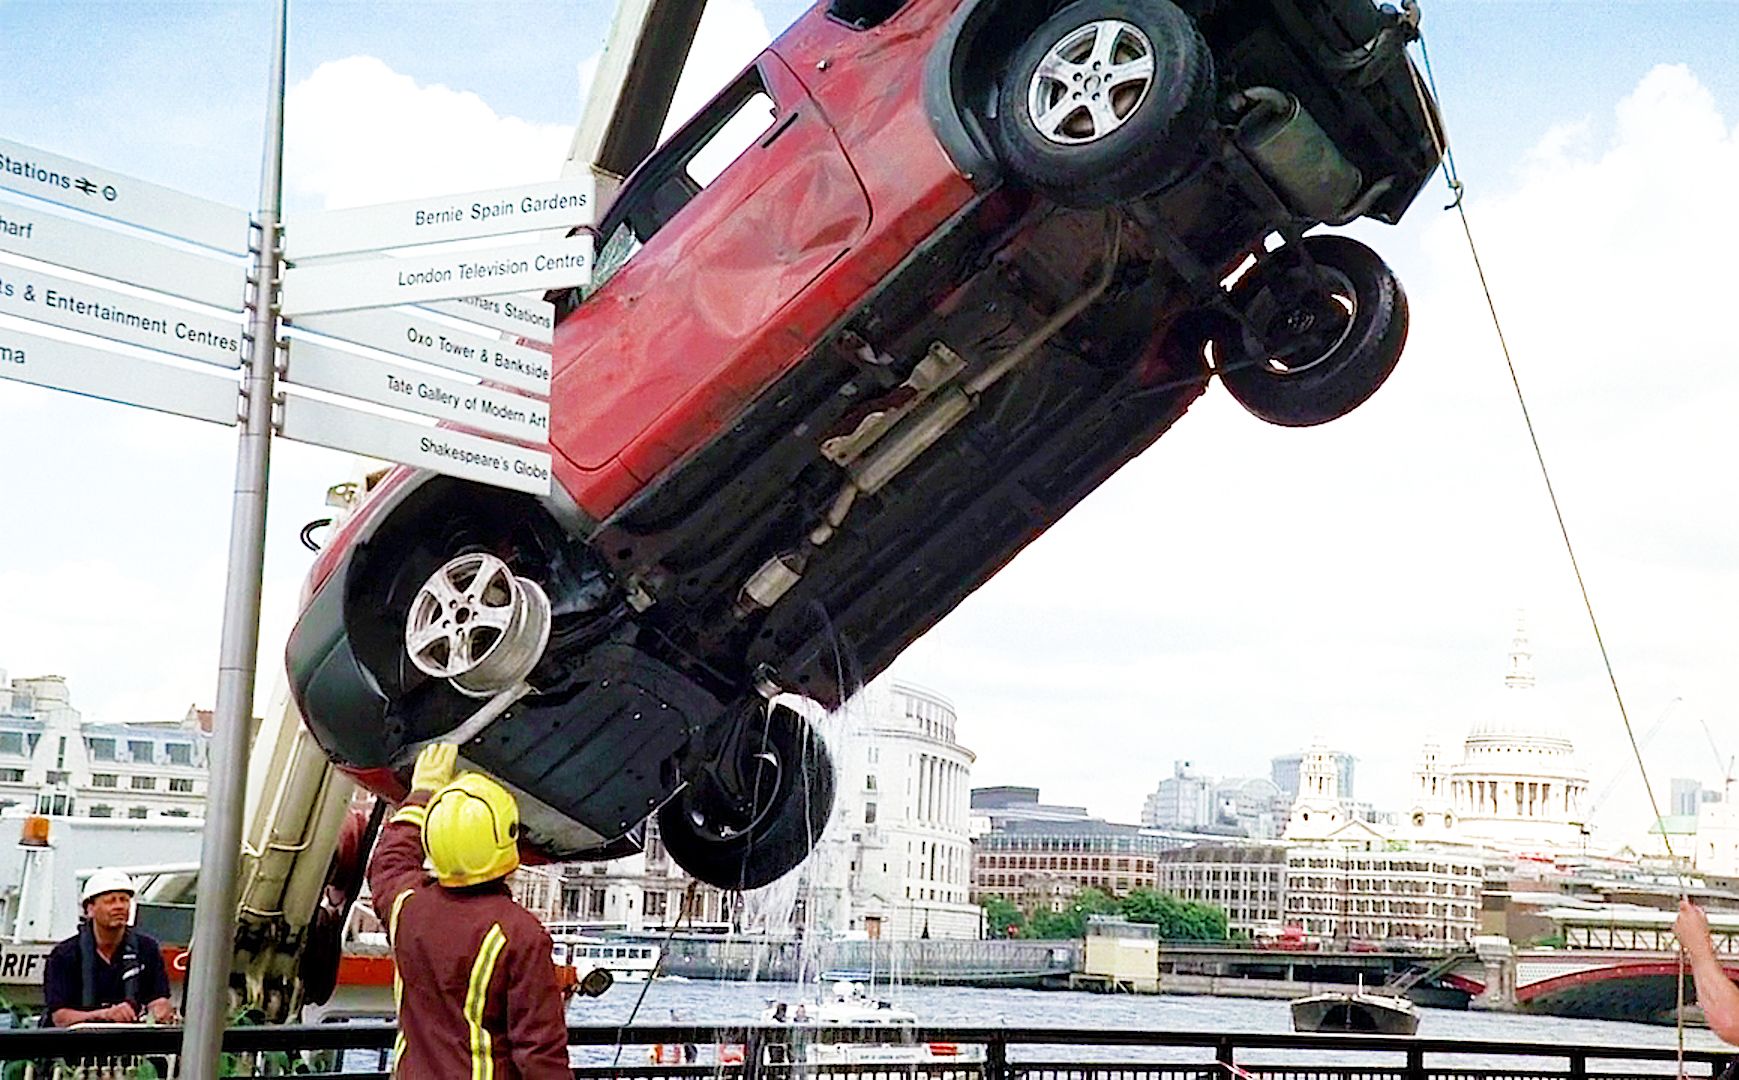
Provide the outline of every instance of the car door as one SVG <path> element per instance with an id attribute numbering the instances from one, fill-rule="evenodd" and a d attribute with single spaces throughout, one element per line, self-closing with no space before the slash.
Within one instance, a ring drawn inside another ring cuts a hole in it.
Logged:
<path id="1" fill-rule="evenodd" d="M 592 514 L 608 513 L 676 458 L 706 441 L 761 389 L 810 348 L 814 328 L 787 325 L 783 315 L 823 271 L 843 256 L 869 225 L 869 201 L 831 128 L 789 68 L 768 51 L 636 171 L 603 223 L 598 274 L 605 279 L 558 328 L 551 442 L 581 474 L 576 497 Z"/>

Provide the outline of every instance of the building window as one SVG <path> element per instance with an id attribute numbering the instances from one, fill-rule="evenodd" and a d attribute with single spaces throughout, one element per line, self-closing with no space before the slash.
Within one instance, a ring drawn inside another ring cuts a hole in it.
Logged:
<path id="1" fill-rule="evenodd" d="M 168 743 L 165 748 L 168 762 L 173 765 L 189 766 L 193 765 L 193 748 L 191 744 L 185 743 Z"/>
<path id="2" fill-rule="evenodd" d="M 0 732 L 0 753 L 12 755 L 22 755 L 26 752 L 24 734 L 20 732 Z"/>
<path id="3" fill-rule="evenodd" d="M 37 804 L 37 813 L 53 815 L 70 815 L 73 811 L 73 800 L 65 794 L 57 794 L 51 795 L 45 793 L 38 795 Z"/>
<path id="4" fill-rule="evenodd" d="M 70 775 L 68 771 L 62 769 L 46 770 L 45 782 L 51 785 L 68 783 L 70 779 Z"/>
<path id="5" fill-rule="evenodd" d="M 93 818 L 110 818 L 113 814 L 112 808 L 105 805 L 98 805 L 90 807 L 89 816 Z"/>
<path id="6" fill-rule="evenodd" d="M 108 788 L 112 789 L 118 787 L 118 776 L 115 774 L 92 774 L 91 779 L 91 786 L 98 788 Z"/>
<path id="7" fill-rule="evenodd" d="M 155 762 L 154 744 L 146 740 L 128 740 L 128 750 L 131 760 L 137 763 L 151 763 Z"/>
<path id="8" fill-rule="evenodd" d="M 878 806 L 876 803 L 866 803 L 864 810 L 864 825 L 872 825 L 877 822 Z"/>
<path id="9" fill-rule="evenodd" d="M 193 780 L 181 778 L 171 778 L 168 782 L 168 790 L 172 792 L 183 793 L 193 793 Z"/>
<path id="10" fill-rule="evenodd" d="M 152 791 L 156 790 L 156 777 L 152 776 L 133 776 L 130 781 L 130 785 L 133 790 L 140 791 Z"/>
<path id="11" fill-rule="evenodd" d="M 142 807 L 131 807 L 128 811 L 128 818 L 138 820 L 147 818 L 148 812 L 146 808 Z"/>
<path id="12" fill-rule="evenodd" d="M 649 917 L 662 917 L 666 915 L 668 908 L 668 896 L 665 892 L 646 890 L 643 897 L 643 913 Z"/>
<path id="13" fill-rule="evenodd" d="M 20 768 L 0 768 L 0 782 L 20 783 L 24 781 L 25 775 L 24 770 Z"/>
<path id="14" fill-rule="evenodd" d="M 171 809 L 163 812 L 163 817 L 178 818 L 186 818 L 190 816 L 189 810 L 183 809 Z"/>
<path id="15" fill-rule="evenodd" d="M 91 738 L 86 741 L 92 760 L 101 761 L 114 761 L 116 757 L 116 740 L 112 738 Z"/>
<path id="16" fill-rule="evenodd" d="M 874 791 L 876 788 L 876 773 L 871 773 L 863 778 L 863 789 L 866 791 Z"/>

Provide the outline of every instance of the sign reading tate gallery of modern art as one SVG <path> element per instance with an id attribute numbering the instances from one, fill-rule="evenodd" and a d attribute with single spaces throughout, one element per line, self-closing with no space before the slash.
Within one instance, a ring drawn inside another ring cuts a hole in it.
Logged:
<path id="1" fill-rule="evenodd" d="M 593 222 L 593 189 L 587 178 L 315 214 L 286 224 L 283 311 L 290 326 L 285 384 L 443 422 L 440 428 L 292 393 L 284 402 L 283 436 L 538 494 L 548 493 L 551 479 L 548 438 L 554 306 L 522 292 L 589 284 L 594 244 L 590 236 L 539 239 L 481 249 L 451 244 L 545 229 L 561 232 Z M 484 327 L 521 339 L 514 343 L 484 332 Z M 473 324 L 468 330 L 443 317 Z"/>
<path id="2" fill-rule="evenodd" d="M 477 250 L 452 243 L 592 224 L 595 195 L 587 178 L 310 215 L 283 227 L 287 259 L 281 303 L 290 331 L 279 433 L 288 438 L 539 494 L 548 492 L 551 474 L 547 446 L 554 308 L 531 292 L 589 284 L 593 251 L 591 237 L 534 239 Z M 27 330 L 0 323 L 0 377 L 227 425 L 239 421 L 250 228 L 247 212 L 0 138 L 0 314 L 27 323 Z"/>

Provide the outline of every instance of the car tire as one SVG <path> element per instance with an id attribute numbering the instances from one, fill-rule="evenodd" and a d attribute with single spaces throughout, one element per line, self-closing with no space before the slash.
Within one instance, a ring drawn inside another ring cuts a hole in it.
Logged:
<path id="1" fill-rule="evenodd" d="M 1143 196 L 1174 181 L 1199 158 L 1213 110 L 1213 58 L 1191 19 L 1168 0 L 1076 0 L 1043 23 L 1013 55 L 997 94 L 997 114 L 991 126 L 1001 161 L 1016 177 L 1059 203 L 1080 207 L 1101 206 Z M 1095 62 L 1124 72 L 1121 81 L 1096 83 Z M 1149 73 L 1139 74 L 1145 60 Z"/>
<path id="2" fill-rule="evenodd" d="M 805 718 L 783 705 L 756 710 L 736 743 L 738 774 L 751 780 L 747 786 L 764 790 L 750 802 L 754 810 L 748 814 L 719 813 L 719 784 L 698 777 L 661 808 L 657 816 L 662 843 L 676 863 L 696 879 L 719 888 L 735 890 L 759 888 L 782 878 L 805 859 L 830 819 L 834 801 L 835 779 L 831 758 L 819 734 Z"/>
<path id="3" fill-rule="evenodd" d="M 1216 372 L 1231 395 L 1248 411 L 1267 422 L 1288 427 L 1314 426 L 1342 417 L 1372 396 L 1393 371 L 1403 349 L 1410 319 L 1405 294 L 1394 273 L 1370 247 L 1346 237 L 1326 234 L 1305 237 L 1258 262 L 1231 289 L 1230 299 L 1242 317 L 1242 325 L 1225 329 L 1214 338 Z"/>

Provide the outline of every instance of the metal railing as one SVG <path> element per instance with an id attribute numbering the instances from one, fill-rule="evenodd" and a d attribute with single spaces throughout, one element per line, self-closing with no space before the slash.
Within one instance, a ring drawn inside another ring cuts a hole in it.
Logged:
<path id="1" fill-rule="evenodd" d="M 849 1077 L 853 1080 L 1609 1080 L 1674 1075 L 1676 1053 L 1669 1047 L 1325 1034 L 1191 1032 L 1032 1027 L 836 1027 L 652 1025 L 623 1028 L 589 1025 L 569 1028 L 575 1077 L 587 1080 L 780 1080 Z M 181 1033 L 175 1028 L 23 1029 L 0 1032 L 0 1077 L 126 1080 L 134 1075 L 172 1076 Z M 234 1075 L 387 1077 L 385 1056 L 394 1039 L 395 1027 L 379 1022 L 231 1028 L 222 1042 Z M 890 1042 L 975 1049 L 970 1058 L 895 1064 L 815 1064 L 800 1052 L 808 1043 L 884 1044 Z M 662 1046 L 739 1049 L 727 1065 L 717 1054 L 674 1066 L 650 1062 L 647 1048 Z M 1686 1050 L 1686 1077 L 1718 1076 L 1730 1056 L 1719 1051 Z M 156 1058 L 155 1072 L 129 1072 Z"/>

